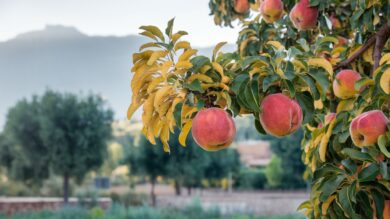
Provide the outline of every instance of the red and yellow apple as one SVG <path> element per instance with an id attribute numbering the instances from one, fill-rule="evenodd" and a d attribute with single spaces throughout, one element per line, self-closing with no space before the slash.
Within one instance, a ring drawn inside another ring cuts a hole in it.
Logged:
<path id="1" fill-rule="evenodd" d="M 332 24 L 332 28 L 335 29 L 340 29 L 342 26 L 340 20 L 334 15 L 336 14 L 332 14 L 330 17 L 330 20 Z"/>
<path id="2" fill-rule="evenodd" d="M 360 91 L 356 89 L 355 88 L 355 83 L 361 78 L 360 74 L 352 70 L 342 70 L 337 74 L 335 79 L 333 83 L 333 90 L 336 97 L 343 99 L 348 99 L 353 97 L 359 93 Z"/>
<path id="3" fill-rule="evenodd" d="M 385 134 L 387 131 L 387 127 L 389 120 L 382 111 L 378 110 L 373 110 L 364 113 L 360 115 L 353 119 L 350 125 L 350 133 L 353 143 L 358 147 L 362 147 L 374 145 L 377 141 L 379 136 Z"/>
<path id="4" fill-rule="evenodd" d="M 192 127 L 192 135 L 196 143 L 202 148 L 207 151 L 216 151 L 227 148 L 233 141 L 235 137 L 236 133 L 236 128 L 233 120 L 231 116 L 225 111 L 219 108 L 210 108 L 199 111 L 193 120 Z"/>
<path id="5" fill-rule="evenodd" d="M 296 131 L 301 125 L 303 117 L 302 110 L 298 103 L 287 96 L 280 93 L 276 93 L 265 97 L 261 104 L 260 108 L 260 121 L 265 131 L 269 134 L 278 137 L 286 136 Z"/>
<path id="6" fill-rule="evenodd" d="M 283 2 L 280 0 L 265 0 L 261 3 L 260 8 L 260 13 L 261 13 L 263 18 L 266 23 L 273 23 L 281 18 L 283 14 Z"/>
<path id="7" fill-rule="evenodd" d="M 307 30 L 315 28 L 317 26 L 318 14 L 318 8 L 316 7 L 311 7 L 310 4 L 309 0 L 300 0 L 293 8 L 290 13 L 290 19 L 295 27 L 299 30 Z"/>
<path id="8" fill-rule="evenodd" d="M 248 0 L 235 0 L 234 4 L 234 8 L 235 12 L 239 13 L 240 14 L 244 14 L 248 12 L 250 8 L 250 4 L 249 4 Z"/>

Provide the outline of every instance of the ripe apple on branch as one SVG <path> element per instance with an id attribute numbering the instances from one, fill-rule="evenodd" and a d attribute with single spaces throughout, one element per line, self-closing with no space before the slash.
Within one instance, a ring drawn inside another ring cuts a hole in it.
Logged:
<path id="1" fill-rule="evenodd" d="M 138 108 L 143 107 L 142 121 L 144 125 L 142 132 L 152 144 L 159 137 L 165 149 L 169 153 L 170 134 L 180 129 L 179 142 L 185 147 L 187 137 L 191 130 L 195 140 L 204 150 L 215 151 L 228 147 L 233 141 L 236 131 L 232 117 L 253 115 L 254 126 L 260 133 L 281 137 L 291 134 L 301 127 L 305 133 L 302 142 L 302 158 L 307 167 L 305 175 L 311 182 L 311 197 L 299 207 L 309 218 L 383 218 L 389 217 L 390 183 L 390 126 L 389 122 L 390 108 L 390 3 L 378 0 L 359 1 L 275 0 L 252 1 L 242 0 L 211 0 L 209 5 L 216 24 L 229 26 L 236 18 L 243 24 L 237 40 L 237 51 L 229 53 L 219 52 L 224 43 L 217 44 L 211 57 L 200 56 L 183 37 L 188 33 L 184 31 L 173 32 L 173 20 L 169 21 L 164 32 L 154 26 L 141 26 L 141 34 L 151 39 L 149 43 L 142 45 L 139 52 L 133 55 L 132 101 L 128 111 L 129 119 Z"/>

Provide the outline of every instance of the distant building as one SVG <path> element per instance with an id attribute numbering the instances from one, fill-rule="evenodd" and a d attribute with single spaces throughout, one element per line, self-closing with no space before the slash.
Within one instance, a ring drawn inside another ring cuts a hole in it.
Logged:
<path id="1" fill-rule="evenodd" d="M 266 141 L 245 141 L 243 142 L 238 142 L 236 148 L 238 152 L 240 155 L 240 159 L 243 164 L 249 167 L 263 167 L 267 166 L 271 159 L 272 153 L 270 147 L 270 143 Z"/>

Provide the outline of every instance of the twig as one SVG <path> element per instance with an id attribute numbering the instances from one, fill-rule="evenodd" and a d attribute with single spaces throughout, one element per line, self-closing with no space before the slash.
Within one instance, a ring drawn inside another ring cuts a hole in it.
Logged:
<path id="1" fill-rule="evenodd" d="M 341 62 L 334 67 L 334 71 L 338 70 L 338 69 L 346 67 L 357 58 L 374 44 L 376 40 L 376 34 L 370 38 L 361 48 L 350 57 L 347 59 Z"/>
<path id="2" fill-rule="evenodd" d="M 383 49 L 387 41 L 390 36 L 390 27 L 386 24 L 385 23 L 375 35 L 371 36 L 367 42 L 356 52 L 350 57 L 347 59 L 341 62 L 334 67 L 334 71 L 338 70 L 338 69 L 346 67 L 363 53 L 373 45 L 375 44 L 373 55 L 374 64 L 372 73 L 379 65 L 379 63 Z"/>

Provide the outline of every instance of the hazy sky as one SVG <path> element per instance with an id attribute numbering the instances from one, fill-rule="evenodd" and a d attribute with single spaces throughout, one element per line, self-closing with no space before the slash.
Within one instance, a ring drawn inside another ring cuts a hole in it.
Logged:
<path id="1" fill-rule="evenodd" d="M 138 33 L 138 27 L 147 24 L 152 24 L 165 28 L 166 23 L 171 17 L 176 17 L 175 24 L 175 30 L 185 30 L 191 34 L 187 38 L 194 46 L 208 46 L 213 45 L 221 41 L 235 42 L 237 35 L 238 29 L 222 28 L 215 26 L 213 22 L 213 18 L 209 15 L 208 0 L 0 0 L 0 41 L 4 41 L 13 37 L 20 33 L 35 30 L 43 29 L 46 24 L 59 24 L 69 26 L 74 26 L 83 32 L 90 35 L 119 35 L 119 36 Z"/>

